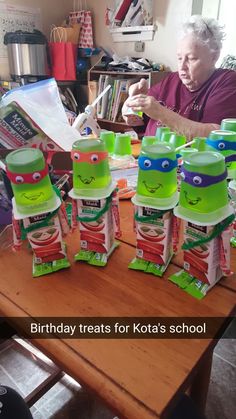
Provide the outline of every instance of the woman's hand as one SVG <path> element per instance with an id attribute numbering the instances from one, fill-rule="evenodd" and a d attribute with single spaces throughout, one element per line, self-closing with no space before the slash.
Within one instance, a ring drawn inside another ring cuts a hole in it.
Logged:
<path id="1" fill-rule="evenodd" d="M 139 94 L 128 98 L 125 103 L 127 107 L 129 107 L 134 111 L 141 111 L 143 112 L 152 119 L 157 120 L 158 118 L 158 113 L 159 113 L 161 109 L 161 105 L 159 103 L 154 97 L 142 94 Z"/>
<path id="2" fill-rule="evenodd" d="M 148 92 L 148 84 L 147 80 L 142 78 L 139 82 L 132 84 L 129 88 L 129 97 L 136 96 L 134 95 L 142 94 L 146 95 Z"/>
<path id="3" fill-rule="evenodd" d="M 128 120 L 126 116 L 125 115 L 127 112 L 128 108 L 127 103 L 131 97 L 132 98 L 134 95 L 138 95 L 141 94 L 146 95 L 148 91 L 148 84 L 147 80 L 142 78 L 139 82 L 132 84 L 129 88 L 129 95 L 128 99 L 124 102 L 122 109 L 122 115 L 125 122 L 128 123 Z"/>

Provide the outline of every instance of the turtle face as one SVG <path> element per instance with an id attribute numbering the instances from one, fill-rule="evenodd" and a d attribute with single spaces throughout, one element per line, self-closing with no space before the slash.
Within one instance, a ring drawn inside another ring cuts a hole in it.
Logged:
<path id="1" fill-rule="evenodd" d="M 216 184 L 206 187 L 195 187 L 183 181 L 182 181 L 181 185 L 179 202 L 182 207 L 190 209 L 194 212 L 205 213 L 212 212 L 222 207 L 222 202 L 227 202 L 227 190 L 225 187 L 224 182 L 220 182 Z"/>
<path id="2" fill-rule="evenodd" d="M 98 152 L 82 153 L 78 151 L 73 151 L 73 186 L 75 190 L 94 189 L 104 188 L 108 186 L 111 181 L 111 177 L 109 169 L 107 157 L 107 153 L 102 152 Z"/>
<path id="3" fill-rule="evenodd" d="M 22 206 L 35 206 L 51 199 L 53 195 L 53 190 L 48 175 L 40 181 L 34 184 L 23 183 L 21 184 L 12 184 L 14 194 L 16 203 Z"/>
<path id="4" fill-rule="evenodd" d="M 139 170 L 138 177 L 137 194 L 147 196 L 154 198 L 165 198 L 169 197 L 175 193 L 177 188 L 176 173 L 176 161 L 166 158 L 157 159 L 153 159 L 146 157 L 139 157 Z"/>

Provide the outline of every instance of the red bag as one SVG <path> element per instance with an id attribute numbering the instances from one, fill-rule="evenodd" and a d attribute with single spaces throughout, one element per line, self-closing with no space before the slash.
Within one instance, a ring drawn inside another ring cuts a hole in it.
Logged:
<path id="1" fill-rule="evenodd" d="M 69 14 L 69 25 L 77 23 L 81 24 L 81 27 L 78 47 L 81 48 L 94 48 L 93 35 L 92 19 L 92 15 L 91 11 L 82 8 L 83 2 L 84 1 L 74 0 L 74 11 Z M 85 5 L 86 7 L 87 3 L 85 0 Z"/>
<path id="2" fill-rule="evenodd" d="M 66 42 L 66 30 L 63 36 L 61 35 L 61 42 L 53 42 L 57 29 L 56 27 L 52 29 L 50 37 L 49 48 L 51 60 L 52 76 L 57 80 L 63 81 L 76 80 L 76 60 L 77 46 L 70 42 Z"/>

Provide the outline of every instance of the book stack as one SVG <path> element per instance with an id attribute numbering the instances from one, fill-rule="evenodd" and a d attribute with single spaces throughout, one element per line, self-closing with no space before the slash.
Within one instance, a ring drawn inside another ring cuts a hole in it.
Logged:
<path id="1" fill-rule="evenodd" d="M 107 85 L 113 86 L 97 105 L 97 119 L 105 119 L 114 122 L 124 122 L 122 116 L 122 107 L 124 103 L 128 96 L 128 90 L 131 84 L 135 83 L 139 80 L 138 78 L 126 79 L 117 79 L 109 75 L 101 74 L 98 81 L 98 95 L 105 89 Z"/>

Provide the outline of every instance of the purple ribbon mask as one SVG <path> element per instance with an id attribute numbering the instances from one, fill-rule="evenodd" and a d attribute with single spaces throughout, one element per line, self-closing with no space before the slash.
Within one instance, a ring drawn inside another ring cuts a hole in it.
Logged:
<path id="1" fill-rule="evenodd" d="M 226 170 L 221 174 L 216 176 L 212 175 L 208 175 L 200 173 L 187 171 L 185 168 L 182 168 L 181 175 L 182 180 L 192 186 L 197 187 L 207 187 L 213 185 L 222 181 L 226 179 L 227 177 L 227 170 Z"/>

